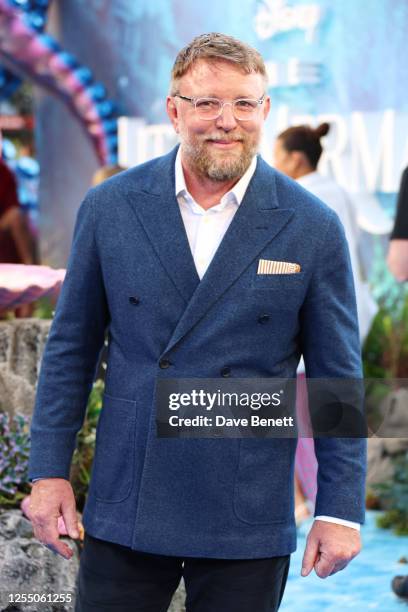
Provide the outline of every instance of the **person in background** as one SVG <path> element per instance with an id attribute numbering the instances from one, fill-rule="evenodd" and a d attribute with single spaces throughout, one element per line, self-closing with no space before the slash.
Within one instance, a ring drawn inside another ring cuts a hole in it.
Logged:
<path id="1" fill-rule="evenodd" d="M 406 167 L 402 175 L 397 204 L 397 211 L 393 230 L 390 237 L 390 242 L 387 260 L 389 269 L 398 282 L 406 282 L 408 279 L 408 167 Z M 393 592 L 400 597 L 408 599 L 408 575 L 397 575 L 393 579 L 391 584 Z"/>
<path id="2" fill-rule="evenodd" d="M 356 293 L 360 333 L 362 343 L 369 332 L 373 318 L 377 311 L 377 305 L 371 295 L 367 284 L 363 277 L 358 250 L 358 230 L 356 216 L 351 202 L 346 192 L 332 179 L 319 173 L 317 168 L 323 149 L 320 139 L 328 134 L 330 127 L 328 123 L 323 123 L 316 128 L 305 125 L 291 127 L 280 133 L 276 140 L 274 153 L 275 161 L 275 168 L 293 178 L 303 187 L 315 195 L 337 213 L 344 228 L 349 248 Z"/>
<path id="3" fill-rule="evenodd" d="M 5 263 L 26 264 L 30 265 L 34 263 L 32 244 L 26 220 L 22 212 L 18 198 L 16 180 L 11 170 L 1 157 L 1 136 L 0 138 L 0 264 Z M 25 304 L 15 309 L 14 313 L 16 317 L 23 318 L 31 316 L 34 307 L 33 304 Z M 0 319 L 8 315 L 4 311 L 0 315 Z"/>
<path id="4" fill-rule="evenodd" d="M 328 123 L 323 123 L 316 128 L 306 125 L 293 126 L 280 133 L 275 141 L 274 156 L 275 168 L 295 180 L 303 187 L 315 195 L 337 213 L 343 225 L 349 249 L 356 293 L 361 343 L 366 337 L 378 308 L 363 277 L 359 259 L 358 244 L 358 230 L 356 216 L 351 202 L 347 194 L 334 180 L 319 173 L 317 167 L 323 151 L 321 139 L 328 134 L 330 127 Z M 295 497 L 296 511 L 296 519 L 298 524 L 312 513 L 316 492 L 316 477 L 317 467 L 311 435 L 306 432 L 300 434 L 296 457 Z M 303 388 L 305 384 L 303 360 L 298 368 L 298 397 L 297 404 L 298 418 L 305 424 L 308 420 L 307 394 Z"/>
<path id="5" fill-rule="evenodd" d="M 0 158 L 0 263 L 13 263 L 32 264 L 33 260 L 29 235 L 23 215 L 18 201 L 16 181 L 12 172 L 4 161 Z"/>
<path id="6" fill-rule="evenodd" d="M 408 167 L 406 167 L 402 175 L 397 205 L 397 211 L 393 230 L 391 234 L 387 261 L 389 269 L 398 282 L 408 281 Z"/>

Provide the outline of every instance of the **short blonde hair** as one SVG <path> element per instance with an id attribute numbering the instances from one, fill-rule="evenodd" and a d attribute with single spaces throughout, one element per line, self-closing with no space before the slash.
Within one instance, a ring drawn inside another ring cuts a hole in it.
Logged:
<path id="1" fill-rule="evenodd" d="M 207 60 L 213 62 L 220 60 L 230 62 L 240 67 L 242 71 L 248 74 L 253 73 L 258 73 L 263 76 L 266 89 L 268 81 L 266 69 L 263 59 L 259 52 L 247 44 L 233 37 L 219 33 L 208 33 L 196 37 L 185 47 L 178 54 L 172 69 L 169 95 L 175 95 L 178 91 L 178 87 L 180 78 L 189 71 L 194 63 L 201 59 Z"/>

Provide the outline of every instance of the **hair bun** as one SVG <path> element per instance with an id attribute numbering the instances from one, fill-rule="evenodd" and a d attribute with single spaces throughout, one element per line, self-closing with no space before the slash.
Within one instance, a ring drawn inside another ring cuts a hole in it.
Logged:
<path id="1" fill-rule="evenodd" d="M 320 124 L 314 131 L 316 135 L 319 139 L 328 134 L 328 133 L 330 129 L 330 124 L 326 122 Z"/>

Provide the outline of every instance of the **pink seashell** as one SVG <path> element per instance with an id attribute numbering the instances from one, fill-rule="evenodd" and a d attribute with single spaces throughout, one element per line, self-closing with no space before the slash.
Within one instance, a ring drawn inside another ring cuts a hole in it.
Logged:
<path id="1" fill-rule="evenodd" d="M 51 295 L 55 298 L 58 293 L 65 275 L 65 269 L 55 270 L 47 266 L 41 266 L 18 264 L 0 264 L 0 310 L 13 309 L 23 304 L 27 304 L 47 295 Z"/>

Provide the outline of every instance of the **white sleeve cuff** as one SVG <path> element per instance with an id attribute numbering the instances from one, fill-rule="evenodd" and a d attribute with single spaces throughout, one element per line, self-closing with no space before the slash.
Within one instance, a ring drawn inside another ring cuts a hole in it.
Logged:
<path id="1" fill-rule="evenodd" d="M 323 515 L 319 515 L 314 517 L 315 520 L 320 520 L 324 521 L 343 525 L 357 530 L 360 531 L 360 523 L 358 523 L 351 521 L 334 517 L 327 516 Z"/>

